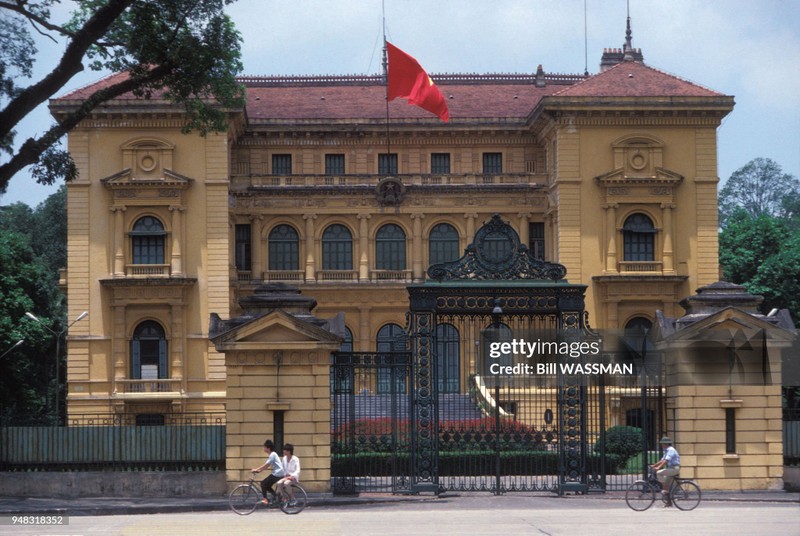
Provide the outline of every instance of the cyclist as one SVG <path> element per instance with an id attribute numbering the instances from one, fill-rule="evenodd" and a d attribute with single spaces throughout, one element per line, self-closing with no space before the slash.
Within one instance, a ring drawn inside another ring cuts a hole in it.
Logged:
<path id="1" fill-rule="evenodd" d="M 264 443 L 263 451 L 267 454 L 267 459 L 261 466 L 252 469 L 252 472 L 259 473 L 267 467 L 271 467 L 272 473 L 261 482 L 262 497 L 263 495 L 262 503 L 267 505 L 275 499 L 275 491 L 272 486 L 279 482 L 285 475 L 283 463 L 281 459 L 274 450 L 274 442 L 268 438 Z"/>
<path id="2" fill-rule="evenodd" d="M 278 493 L 282 495 L 288 495 L 290 507 L 294 505 L 295 501 L 293 482 L 299 482 L 300 472 L 300 461 L 298 457 L 294 456 L 294 446 L 290 443 L 286 443 L 283 448 L 284 456 L 282 460 L 285 476 L 278 482 L 277 487 Z"/>
<path id="3" fill-rule="evenodd" d="M 650 466 L 657 471 L 657 478 L 662 485 L 662 494 L 666 495 L 665 506 L 672 506 L 671 497 L 669 497 L 669 490 L 674 477 L 679 476 L 680 466 L 680 456 L 676 449 L 672 446 L 672 440 L 667 436 L 663 436 L 659 443 L 665 451 L 660 461 Z"/>

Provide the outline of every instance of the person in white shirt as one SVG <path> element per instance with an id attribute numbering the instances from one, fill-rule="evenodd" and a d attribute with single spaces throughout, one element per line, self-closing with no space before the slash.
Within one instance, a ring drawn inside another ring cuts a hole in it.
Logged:
<path id="1" fill-rule="evenodd" d="M 300 459 L 294 455 L 294 446 L 290 443 L 286 443 L 283 448 L 284 456 L 282 460 L 285 475 L 277 484 L 277 490 L 280 495 L 286 494 L 289 498 L 291 506 L 295 500 L 292 482 L 299 482 L 300 473 L 301 469 L 300 464 Z"/>
<path id="2" fill-rule="evenodd" d="M 657 471 L 657 477 L 662 486 L 662 493 L 667 497 L 666 506 L 672 506 L 671 497 L 669 497 L 669 492 L 672 481 L 680 473 L 680 455 L 673 446 L 672 441 L 668 436 L 663 436 L 659 443 L 665 451 L 660 461 L 650 466 Z"/>
<path id="3" fill-rule="evenodd" d="M 285 475 L 283 464 L 281 459 L 274 450 L 274 444 L 272 440 L 268 439 L 264 442 L 264 451 L 268 456 L 266 461 L 261 466 L 252 469 L 252 472 L 259 473 L 267 467 L 271 467 L 272 473 L 261 482 L 261 487 L 263 498 L 262 503 L 267 505 L 274 500 L 275 492 L 273 485 L 279 482 Z"/>

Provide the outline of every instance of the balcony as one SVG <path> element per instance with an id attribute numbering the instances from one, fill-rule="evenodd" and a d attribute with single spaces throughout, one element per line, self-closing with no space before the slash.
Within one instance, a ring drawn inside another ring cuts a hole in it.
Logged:
<path id="1" fill-rule="evenodd" d="M 621 273 L 631 274 L 632 273 L 640 273 L 656 275 L 662 273 L 662 261 L 620 261 L 618 264 L 618 271 Z"/>
<path id="2" fill-rule="evenodd" d="M 357 271 L 353 270 L 321 270 L 317 272 L 317 281 L 357 281 L 358 277 Z"/>
<path id="3" fill-rule="evenodd" d="M 304 279 L 304 272 L 300 270 L 270 270 L 263 273 L 264 281 L 283 281 L 302 282 Z"/>
<path id="4" fill-rule="evenodd" d="M 181 380 L 169 379 L 148 379 L 146 380 L 116 380 L 116 390 L 115 397 L 126 399 L 169 399 L 181 397 Z"/>
<path id="5" fill-rule="evenodd" d="M 170 264 L 130 264 L 126 266 L 126 277 L 140 277 L 144 278 L 161 277 L 170 277 Z"/>
<path id="6" fill-rule="evenodd" d="M 282 175 L 250 174 L 247 166 L 238 163 L 231 169 L 231 191 L 243 191 L 253 187 L 257 189 L 281 187 L 367 186 L 374 187 L 382 174 L 322 175 Z M 547 174 L 520 172 L 490 174 L 476 173 L 427 174 L 395 174 L 405 185 L 424 186 L 483 185 L 547 185 Z"/>
<path id="7" fill-rule="evenodd" d="M 373 282 L 380 281 L 404 281 L 411 282 L 412 274 L 411 270 L 371 270 L 371 279 Z"/>

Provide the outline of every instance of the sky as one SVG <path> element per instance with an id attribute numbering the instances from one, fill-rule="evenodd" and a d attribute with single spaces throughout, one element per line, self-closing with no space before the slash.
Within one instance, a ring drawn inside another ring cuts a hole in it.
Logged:
<path id="1" fill-rule="evenodd" d="M 634 47 L 641 48 L 646 64 L 734 97 L 737 105 L 718 130 L 718 173 L 723 181 L 756 156 L 772 158 L 788 173 L 800 178 L 800 24 L 800 0 L 629 0 Z M 597 73 L 603 48 L 622 48 L 625 36 L 626 0 L 385 0 L 386 39 L 415 57 L 429 73 L 533 73 L 540 63 L 547 73 L 583 74 L 587 61 L 589 73 Z M 227 9 L 242 36 L 243 75 L 377 74 L 381 68 L 382 0 L 239 0 Z M 0 205 L 22 201 L 34 207 L 58 188 L 36 185 L 26 171 L 13 178 L 6 194 L 0 197 Z M 38 76 L 55 63 L 64 47 L 39 37 Z M 18 140 L 44 129 L 51 120 L 45 107 L 40 108 L 21 126 Z M 75 77 L 60 94 L 95 81 L 103 75 L 90 70 Z"/>

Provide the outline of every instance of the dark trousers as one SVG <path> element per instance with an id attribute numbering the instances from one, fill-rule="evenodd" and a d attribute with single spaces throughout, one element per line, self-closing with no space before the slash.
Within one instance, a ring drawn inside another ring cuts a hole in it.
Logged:
<path id="1" fill-rule="evenodd" d="M 274 496 L 275 492 L 272 486 L 279 481 L 281 477 L 278 477 L 273 474 L 271 474 L 261 482 L 261 487 L 262 495 L 266 498 L 270 497 L 266 494 L 269 492 L 270 496 Z"/>

